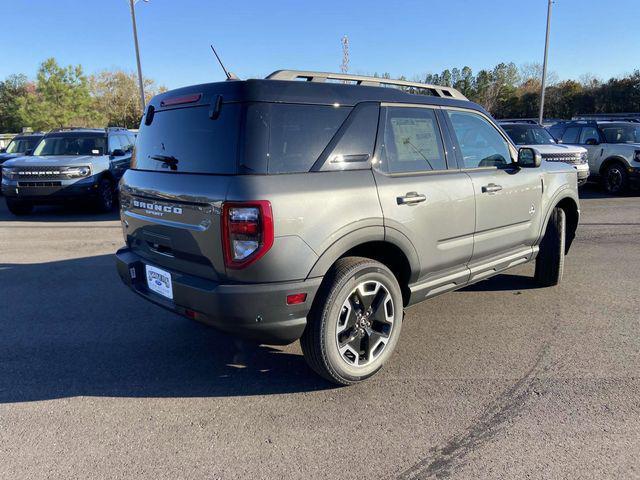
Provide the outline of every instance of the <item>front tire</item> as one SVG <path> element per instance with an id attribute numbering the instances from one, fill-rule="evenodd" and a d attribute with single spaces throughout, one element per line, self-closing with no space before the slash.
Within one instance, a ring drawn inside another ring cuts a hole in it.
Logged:
<path id="1" fill-rule="evenodd" d="M 114 207 L 115 195 L 113 184 L 108 178 L 104 178 L 100 180 L 100 182 L 97 191 L 96 205 L 96 209 L 100 212 L 105 213 L 112 211 Z"/>
<path id="2" fill-rule="evenodd" d="M 314 301 L 305 330 L 301 338 L 301 346 L 306 361 L 315 372 L 329 381 L 341 385 L 354 384 L 375 374 L 391 356 L 399 338 L 403 316 L 403 304 L 402 295 L 397 279 L 387 267 L 377 261 L 360 257 L 347 257 L 338 260 L 326 276 Z"/>
<path id="3" fill-rule="evenodd" d="M 623 194 L 627 191 L 629 182 L 628 174 L 623 164 L 618 162 L 610 164 L 604 170 L 602 178 L 602 184 L 604 189 L 608 194 L 615 195 Z"/>
<path id="4" fill-rule="evenodd" d="M 6 202 L 8 210 L 14 215 L 19 216 L 27 215 L 32 212 L 34 207 L 32 203 L 28 201 L 12 199 L 7 197 Z"/>
<path id="5" fill-rule="evenodd" d="M 536 259 L 534 276 L 536 283 L 543 287 L 554 286 L 560 283 L 562 279 L 564 268 L 566 229 L 566 214 L 562 208 L 556 207 L 553 211 L 549 220 L 544 236 L 540 245 L 540 250 Z"/>

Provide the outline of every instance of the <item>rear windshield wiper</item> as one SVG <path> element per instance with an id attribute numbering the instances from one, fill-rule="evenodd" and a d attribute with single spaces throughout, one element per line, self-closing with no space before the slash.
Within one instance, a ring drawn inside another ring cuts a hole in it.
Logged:
<path id="1" fill-rule="evenodd" d="M 168 165 L 169 165 L 170 169 L 175 171 L 176 169 L 177 171 L 177 165 L 179 161 L 176 157 L 172 156 L 164 155 L 149 155 L 148 159 L 149 158 L 153 160 L 160 161 Z"/>

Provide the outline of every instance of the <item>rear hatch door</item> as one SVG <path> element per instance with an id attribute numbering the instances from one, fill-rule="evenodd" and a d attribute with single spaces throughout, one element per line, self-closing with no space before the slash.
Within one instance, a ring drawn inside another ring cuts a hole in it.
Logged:
<path id="1" fill-rule="evenodd" d="M 220 213 L 221 205 L 225 198 L 231 176 L 237 171 L 237 154 L 241 108 L 238 103 L 220 104 L 215 93 L 206 94 L 181 91 L 177 97 L 163 95 L 164 100 L 155 100 L 143 117 L 132 160 L 132 168 L 125 173 L 121 185 L 121 215 L 127 244 L 137 254 L 157 266 L 217 281 L 225 275 L 221 236 Z M 217 101 L 219 112 L 212 113 Z"/>

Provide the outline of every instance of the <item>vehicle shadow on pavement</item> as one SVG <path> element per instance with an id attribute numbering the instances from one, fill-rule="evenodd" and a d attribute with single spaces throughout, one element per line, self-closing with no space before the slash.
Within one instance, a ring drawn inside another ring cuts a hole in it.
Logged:
<path id="1" fill-rule="evenodd" d="M 115 209 L 108 213 L 100 213 L 96 212 L 92 205 L 78 204 L 80 205 L 58 205 L 36 206 L 31 214 L 26 215 L 16 216 L 9 212 L 4 201 L 0 196 L 0 224 L 5 221 L 34 222 L 87 222 L 110 221 L 115 221 L 119 220 L 119 212 Z"/>
<path id="2" fill-rule="evenodd" d="M 456 292 L 475 291 L 479 292 L 488 291 L 497 291 L 524 290 L 542 288 L 536 284 L 533 278 L 528 276 L 508 274 L 498 274 L 498 275 L 463 288 Z"/>
<path id="3" fill-rule="evenodd" d="M 579 199 L 612 199 L 630 197 L 634 197 L 639 195 L 639 191 L 631 189 L 627 193 L 615 195 L 606 193 L 600 185 L 596 183 L 590 182 L 585 185 L 579 189 Z"/>
<path id="4" fill-rule="evenodd" d="M 40 264 L 0 264 L 0 403 L 33 401 L 77 396 L 154 397 L 210 397 L 271 394 L 320 390 L 334 387 L 315 375 L 297 352 L 291 353 L 281 347 L 255 346 L 240 342 L 211 328 L 187 320 L 141 299 L 120 283 L 112 254 Z"/>

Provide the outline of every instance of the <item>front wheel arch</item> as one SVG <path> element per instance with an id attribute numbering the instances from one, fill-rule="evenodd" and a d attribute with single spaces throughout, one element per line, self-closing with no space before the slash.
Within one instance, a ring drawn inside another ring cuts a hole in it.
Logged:
<path id="1" fill-rule="evenodd" d="M 599 171 L 599 175 L 602 176 L 606 170 L 611 164 L 616 163 L 620 163 L 625 169 L 626 167 L 626 161 L 623 157 L 617 156 L 611 156 L 609 157 L 608 157 L 601 163 Z"/>
<path id="2" fill-rule="evenodd" d="M 564 210 L 566 217 L 566 229 L 565 250 L 565 254 L 567 254 L 574 239 L 579 221 L 580 212 L 578 206 L 577 200 L 571 196 L 566 195 L 561 198 L 550 202 L 552 206 L 548 209 L 542 229 L 539 236 L 537 244 L 539 245 L 542 240 L 542 238 L 547 230 L 548 224 L 554 209 L 558 206 Z"/>

